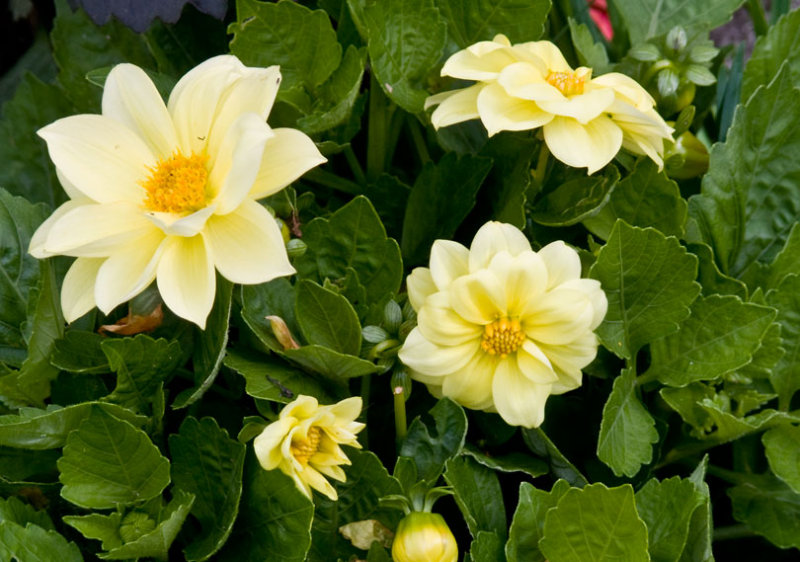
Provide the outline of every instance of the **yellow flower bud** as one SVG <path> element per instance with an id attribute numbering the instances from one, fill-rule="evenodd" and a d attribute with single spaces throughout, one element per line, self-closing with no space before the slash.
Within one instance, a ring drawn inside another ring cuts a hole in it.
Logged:
<path id="1" fill-rule="evenodd" d="M 395 562 L 455 562 L 458 557 L 458 548 L 455 538 L 441 515 L 427 512 L 411 512 L 399 523 L 392 547 L 392 557 Z"/>

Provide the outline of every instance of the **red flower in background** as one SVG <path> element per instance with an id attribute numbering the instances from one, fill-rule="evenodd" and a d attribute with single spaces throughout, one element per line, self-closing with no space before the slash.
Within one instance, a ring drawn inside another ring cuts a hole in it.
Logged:
<path id="1" fill-rule="evenodd" d="M 587 0 L 589 4 L 590 15 L 592 19 L 606 39 L 610 40 L 613 36 L 613 29 L 609 18 L 606 0 Z"/>

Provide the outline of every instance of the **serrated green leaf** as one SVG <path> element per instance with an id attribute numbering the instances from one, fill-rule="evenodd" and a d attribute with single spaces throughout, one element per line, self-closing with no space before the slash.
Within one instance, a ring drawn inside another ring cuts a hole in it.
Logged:
<path id="1" fill-rule="evenodd" d="M 742 483 L 726 491 L 733 505 L 733 515 L 735 519 L 745 524 L 751 529 L 781 548 L 800 548 L 800 494 L 796 493 L 783 482 L 771 475 L 740 475 Z"/>
<path id="2" fill-rule="evenodd" d="M 257 285 L 245 285 L 241 287 L 242 318 L 259 340 L 271 350 L 278 352 L 283 351 L 284 347 L 277 340 L 271 327 L 271 322 L 265 318 L 269 316 L 278 316 L 284 321 L 294 337 L 299 337 L 300 331 L 295 319 L 295 304 L 296 300 L 294 286 L 285 278 L 279 278 L 269 282 Z"/>
<path id="3" fill-rule="evenodd" d="M 691 517 L 686 543 L 680 558 L 678 562 L 713 562 L 714 558 L 711 547 L 713 526 L 709 486 L 705 482 L 705 475 L 708 463 L 708 455 L 705 455 L 688 479 L 695 487 L 696 491 L 701 499 L 700 505 L 696 508 Z"/>
<path id="4" fill-rule="evenodd" d="M 319 382 L 309 375 L 286 364 L 272 357 L 245 352 L 233 350 L 228 351 L 223 363 L 244 377 L 246 385 L 245 392 L 252 397 L 286 404 L 292 401 L 301 394 L 315 397 L 323 403 L 331 403 L 335 401 Z"/>
<path id="5" fill-rule="evenodd" d="M 647 526 L 650 558 L 655 562 L 676 562 L 680 557 L 686 544 L 692 515 L 701 505 L 705 499 L 690 480 L 674 477 L 660 481 L 652 479 L 636 492 L 635 499 L 637 512 Z"/>
<path id="6" fill-rule="evenodd" d="M 0 416 L 0 445 L 35 450 L 55 449 L 63 446 L 69 433 L 80 425 L 92 412 L 94 408 L 98 408 L 117 418 L 131 423 L 136 426 L 141 426 L 146 422 L 146 418 L 114 404 L 86 402 L 61 408 L 50 407 L 46 410 L 31 408 L 22 409 L 17 415 Z"/>
<path id="7" fill-rule="evenodd" d="M 595 214 L 582 219 L 584 226 L 601 239 L 608 239 L 617 219 L 621 219 L 630 225 L 644 228 L 654 227 L 666 235 L 680 237 L 684 235 L 688 204 L 681 196 L 679 186 L 670 179 L 649 159 L 641 159 L 635 166 L 632 172 L 615 186 L 610 193 L 608 202 Z"/>
<path id="8" fill-rule="evenodd" d="M 770 381 L 779 398 L 779 404 L 782 409 L 788 409 L 792 398 L 800 387 L 800 331 L 800 276 L 792 274 L 784 278 L 777 288 L 768 292 L 766 296 L 767 303 L 778 310 L 777 322 L 781 325 L 781 345 L 786 351 L 769 373 Z"/>
<path id="9" fill-rule="evenodd" d="M 636 393 L 636 375 L 634 369 L 625 369 L 614 382 L 612 391 L 603 409 L 603 415 L 598 439 L 597 456 L 619 476 L 624 475 L 632 477 L 637 473 L 642 465 L 650 463 L 652 459 L 652 444 L 658 442 L 658 433 L 655 428 L 655 421 L 639 400 Z"/>
<path id="10" fill-rule="evenodd" d="M 505 540 L 507 531 L 505 508 L 498 478 L 492 470 L 478 463 L 470 457 L 461 455 L 448 459 L 445 463 L 444 477 L 446 482 L 453 487 L 455 500 L 464 518 L 472 535 L 476 540 L 480 531 L 487 531 Z"/>
<path id="11" fill-rule="evenodd" d="M 737 297 L 712 295 L 708 297 L 700 297 L 692 304 L 690 317 L 682 323 L 680 331 L 651 343 L 651 367 L 644 375 L 658 379 L 663 385 L 680 387 L 700 380 L 713 380 L 747 365 L 752 359 L 776 316 L 776 311 L 770 308 L 743 302 Z"/>
<path id="12" fill-rule="evenodd" d="M 441 57 L 445 44 L 447 26 L 432 0 L 347 0 L 352 16 L 362 35 L 367 41 L 372 69 L 379 84 L 389 98 L 410 113 L 419 113 L 428 94 L 423 88 L 425 78 Z"/>
<path id="13" fill-rule="evenodd" d="M 697 404 L 701 409 L 708 414 L 712 425 L 716 427 L 715 431 L 703 437 L 712 438 L 720 442 L 727 442 L 760 431 L 789 422 L 800 422 L 800 416 L 771 409 L 764 409 L 753 415 L 739 417 L 722 408 L 719 403 L 710 398 L 705 398 Z"/>
<path id="14" fill-rule="evenodd" d="M 405 213 L 401 243 L 402 254 L 405 261 L 412 264 L 418 264 L 427 260 L 432 243 L 438 238 L 451 239 L 457 228 L 474 206 L 477 193 L 492 166 L 492 161 L 486 158 L 448 153 L 436 164 L 429 163 L 425 166 L 412 187 Z M 459 185 L 458 197 L 453 197 L 453 185 Z"/>
<path id="15" fill-rule="evenodd" d="M 309 92 L 326 81 L 339 66 L 342 56 L 342 50 L 328 16 L 323 10 L 312 10 L 290 1 L 271 3 L 258 2 L 254 0 L 236 0 L 237 21 L 228 28 L 234 37 L 230 45 L 231 53 L 250 66 L 262 66 L 279 65 L 283 79 L 279 98 L 287 89 L 304 88 Z"/>
<path id="16" fill-rule="evenodd" d="M 24 503 L 18 498 L 13 496 L 6 499 L 0 498 L 0 522 L 6 521 L 15 523 L 24 527 L 28 524 L 36 525 L 46 530 L 54 530 L 53 523 L 46 510 L 37 510 L 29 504 Z"/>
<path id="17" fill-rule="evenodd" d="M 710 431 L 712 427 L 710 418 L 705 410 L 698 405 L 704 399 L 709 398 L 713 398 L 715 394 L 712 388 L 702 383 L 693 383 L 684 387 L 678 388 L 663 388 L 658 392 L 668 405 L 680 415 L 684 421 L 696 429 L 702 431 Z"/>
<path id="18" fill-rule="evenodd" d="M 358 355 L 361 347 L 361 327 L 356 312 L 346 298 L 309 280 L 303 280 L 298 283 L 295 315 L 303 335 L 308 342 L 326 347 L 345 354 Z"/>
<path id="19" fill-rule="evenodd" d="M 470 546 L 470 555 L 473 562 L 504 562 L 504 557 L 503 542 L 495 532 L 479 531 Z"/>
<path id="20" fill-rule="evenodd" d="M 55 342 L 51 361 L 53 365 L 60 369 L 71 373 L 84 374 L 97 374 L 108 373 L 110 369 L 107 358 L 101 347 L 101 343 L 107 339 L 97 333 L 74 330 L 68 330 L 63 337 Z"/>
<path id="21" fill-rule="evenodd" d="M 436 481 L 441 473 L 447 460 L 458 454 L 464 444 L 467 430 L 467 420 L 466 415 L 461 407 L 450 399 L 443 398 L 430 410 L 430 414 L 433 419 L 435 428 L 431 428 L 419 418 L 414 419 L 409 427 L 407 435 L 400 449 L 400 455 L 411 458 L 416 462 L 419 479 L 423 479 L 431 483 Z"/>
<path id="22" fill-rule="evenodd" d="M 597 332 L 604 346 L 620 357 L 631 359 L 644 344 L 677 331 L 680 323 L 689 315 L 689 307 L 701 288 L 694 280 L 697 272 L 697 259 L 685 250 L 674 237 L 666 237 L 654 228 L 643 229 L 627 225 L 624 221 L 617 220 L 607 243 L 600 251 L 589 273 L 590 277 L 600 281 L 608 299 L 608 311 Z"/>
<path id="23" fill-rule="evenodd" d="M 551 5 L 550 0 L 502 0 L 498 1 L 484 0 L 436 0 L 435 3 L 447 23 L 450 36 L 460 48 L 466 48 L 482 40 L 491 40 L 498 32 L 506 35 L 512 43 L 517 43 L 539 39 L 544 31 L 544 27 Z"/>
<path id="24" fill-rule="evenodd" d="M 52 530 L 47 531 L 36 525 L 30 524 L 24 527 L 10 521 L 0 521 L 0 560 L 15 560 L 27 562 L 82 562 L 83 558 L 78 548 L 74 543 L 68 542 L 63 536 Z"/>
<path id="25" fill-rule="evenodd" d="M 558 479 L 550 492 L 538 489 L 526 482 L 521 483 L 519 490 L 519 501 L 509 529 L 509 538 L 505 547 L 505 552 L 508 562 L 544 562 L 545 558 L 539 549 L 539 542 L 543 534 L 545 516 L 549 509 L 554 508 L 570 487 L 566 480 Z"/>
<path id="26" fill-rule="evenodd" d="M 178 365 L 182 357 L 179 342 L 161 339 L 155 340 L 144 334 L 140 334 L 132 338 L 110 339 L 102 342 L 101 349 L 106 356 L 109 369 L 117 374 L 116 388 L 105 400 L 122 406 L 137 412 L 146 413 L 156 393 L 160 391 L 163 382 Z"/>
<path id="27" fill-rule="evenodd" d="M 675 26 L 681 26 L 702 31 L 709 31 L 727 22 L 744 0 L 720 0 L 708 3 L 691 3 L 680 0 L 638 0 L 632 1 L 612 0 L 626 27 L 630 36 L 631 44 L 637 44 L 649 38 L 667 33 Z"/>
<path id="28" fill-rule="evenodd" d="M 399 247 L 393 239 L 387 238 L 385 230 L 373 206 L 366 197 L 359 196 L 340 208 L 327 219 L 319 217 L 305 225 L 303 239 L 309 250 L 294 263 L 301 278 L 308 278 L 322 283 L 326 277 L 335 282 L 347 276 L 347 268 L 352 267 L 358 274 L 359 282 L 365 287 L 369 303 L 379 302 L 389 293 L 397 293 L 402 280 L 403 270 Z"/>
<path id="29" fill-rule="evenodd" d="M 608 202 L 619 179 L 619 173 L 615 166 L 607 167 L 603 175 L 581 177 L 568 181 L 543 197 L 536 203 L 531 216 L 537 222 L 546 226 L 569 226 L 578 223 L 597 212 Z"/>
<path id="30" fill-rule="evenodd" d="M 107 515 L 102 515 L 97 513 L 93 513 L 82 516 L 65 516 L 62 518 L 65 523 L 76 529 L 86 538 L 100 540 L 104 550 L 110 550 L 118 547 L 122 545 L 122 539 L 119 532 L 122 516 L 121 512 L 113 512 Z"/>
<path id="31" fill-rule="evenodd" d="M 590 559 L 596 562 L 619 560 L 647 560 L 647 528 L 636 512 L 633 490 L 629 484 L 614 488 L 608 488 L 602 483 L 588 485 L 582 489 L 572 488 L 565 493 L 554 509 L 548 511 L 545 518 L 543 538 L 539 541 L 539 546 L 546 559 L 556 562 L 583 562 Z"/>
<path id="32" fill-rule="evenodd" d="M 764 279 L 759 279 L 757 285 L 762 287 L 765 291 L 770 289 L 777 288 L 787 275 L 793 274 L 800 275 L 800 223 L 795 223 L 792 227 L 787 237 L 783 247 L 769 266 L 765 266 Z M 758 263 L 759 267 L 764 264 Z"/>
<path id="33" fill-rule="evenodd" d="M 779 252 L 780 244 L 800 217 L 800 162 L 784 156 L 800 149 L 800 130 L 794 125 L 800 118 L 800 92 L 793 85 L 788 69 L 784 68 L 769 85 L 755 93 L 745 105 L 738 108 L 725 142 L 712 147 L 708 172 L 703 179 L 701 193 L 690 198 L 690 214 L 697 222 L 704 240 L 712 247 L 722 273 L 737 277 L 756 261 L 768 262 Z"/>
<path id="34" fill-rule="evenodd" d="M 703 294 L 708 295 L 718 294 L 727 295 L 733 295 L 746 300 L 748 296 L 748 289 L 746 284 L 739 280 L 724 274 L 720 271 L 715 261 L 711 248 L 705 243 L 699 242 L 687 244 L 687 249 L 698 258 L 698 275 L 697 280 L 701 284 Z"/>
<path id="35" fill-rule="evenodd" d="M 795 56 L 800 46 L 800 12 L 795 10 L 778 20 L 776 24 L 771 26 L 766 34 L 758 38 L 746 66 L 742 77 L 741 94 L 741 102 L 746 102 L 759 86 L 768 84 L 778 72 L 786 60 L 794 82 L 798 83 L 800 79 L 800 60 Z"/>
<path id="36" fill-rule="evenodd" d="M 172 458 L 172 477 L 175 487 L 195 495 L 195 500 L 190 512 L 199 520 L 204 532 L 183 550 L 188 561 L 206 560 L 220 549 L 231 533 L 238 511 L 242 488 L 242 475 L 246 449 L 244 445 L 230 438 L 225 430 L 220 428 L 213 418 L 196 419 L 190 416 L 181 425 L 179 432 L 169 436 L 169 447 Z"/>
<path id="37" fill-rule="evenodd" d="M 608 55 L 605 47 L 602 43 L 596 42 L 587 25 L 579 22 L 569 17 L 568 21 L 572 43 L 573 43 L 579 63 L 583 66 L 591 67 L 595 76 L 603 74 L 609 71 L 610 67 Z"/>
<path id="38" fill-rule="evenodd" d="M 529 429 L 522 429 L 523 438 L 527 446 L 534 454 L 548 462 L 552 473 L 557 477 L 563 479 L 573 486 L 582 487 L 589 483 L 586 477 L 564 456 L 544 432 L 541 428 Z"/>
<path id="39" fill-rule="evenodd" d="M 78 506 L 99 509 L 113 508 L 118 504 L 126 504 L 150 499 L 159 495 L 170 482 L 170 463 L 159 451 L 146 434 L 129 423 L 113 417 L 101 409 L 94 407 L 88 417 L 67 437 L 62 456 L 57 465 L 60 472 L 59 479 L 63 485 L 61 492 L 63 498 Z"/>
<path id="40" fill-rule="evenodd" d="M 782 480 L 796 493 L 800 494 L 800 427 L 789 425 L 781 425 L 767 431 L 762 437 L 762 443 L 764 444 L 766 456 L 773 473 Z"/>
<path id="41" fill-rule="evenodd" d="M 162 513 L 156 528 L 133 541 L 126 543 L 107 552 L 98 555 L 99 558 L 109 560 L 128 560 L 134 558 L 145 558 L 150 557 L 163 560 L 167 559 L 169 548 L 180 530 L 193 505 L 194 499 L 193 495 L 177 488 L 173 493 L 173 497 Z"/>

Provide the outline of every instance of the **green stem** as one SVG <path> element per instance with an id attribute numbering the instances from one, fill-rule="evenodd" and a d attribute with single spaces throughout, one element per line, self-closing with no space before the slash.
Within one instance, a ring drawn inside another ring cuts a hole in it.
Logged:
<path id="1" fill-rule="evenodd" d="M 366 176 L 368 181 L 373 182 L 384 170 L 386 159 L 387 121 L 387 99 L 383 93 L 377 80 L 373 74 L 370 79 L 369 105 L 368 112 L 368 135 Z"/>
<path id="2" fill-rule="evenodd" d="M 349 166 L 358 184 L 362 186 L 366 186 L 366 178 L 363 170 L 350 144 L 347 144 L 343 151 Z"/>
<path id="3" fill-rule="evenodd" d="M 412 140 L 422 165 L 424 165 L 431 160 L 427 146 L 427 145 L 421 131 L 419 123 L 413 115 L 409 115 L 407 121 L 408 126 L 411 134 Z"/>
<path id="4" fill-rule="evenodd" d="M 531 171 L 532 177 L 539 187 L 543 185 L 550 153 L 546 143 L 542 142 L 540 151 L 539 153 L 536 167 Z"/>
<path id="5" fill-rule="evenodd" d="M 746 7 L 753 22 L 754 29 L 758 37 L 766 34 L 769 28 L 763 6 L 761 0 L 747 0 Z"/>
<path id="6" fill-rule="evenodd" d="M 743 524 L 739 525 L 733 525 L 714 529 L 713 541 L 715 542 L 719 541 L 753 537 L 758 535 L 750 529 L 750 528 Z"/>
<path id="7" fill-rule="evenodd" d="M 710 439 L 712 440 L 701 441 L 689 444 L 681 447 L 677 447 L 671 450 L 664 456 L 663 460 L 654 467 L 656 470 L 668 465 L 678 462 L 687 457 L 693 456 L 712 448 L 725 443 L 726 441 Z"/>
<path id="8" fill-rule="evenodd" d="M 745 482 L 746 480 L 742 473 L 726 469 L 713 465 L 709 464 L 707 468 L 707 473 L 723 480 L 731 484 L 740 484 Z"/>
<path id="9" fill-rule="evenodd" d="M 396 442 L 398 449 L 404 440 L 407 434 L 407 425 L 405 399 L 404 390 L 402 386 L 399 386 L 392 389 L 394 404 L 394 411 L 396 435 Z"/>
<path id="10" fill-rule="evenodd" d="M 360 393 L 362 400 L 362 415 L 366 411 L 370 403 L 371 383 L 371 375 L 366 375 L 361 377 L 361 384 Z M 369 440 L 368 433 L 369 425 L 365 423 L 365 425 L 359 436 L 365 447 L 369 444 Z"/>
<path id="11" fill-rule="evenodd" d="M 303 179 L 350 194 L 357 195 L 363 193 L 361 186 L 356 183 L 320 168 L 313 168 L 304 174 Z"/>

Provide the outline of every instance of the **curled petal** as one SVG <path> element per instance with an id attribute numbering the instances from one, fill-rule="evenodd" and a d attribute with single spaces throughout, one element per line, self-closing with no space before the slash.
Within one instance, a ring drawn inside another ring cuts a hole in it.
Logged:
<path id="1" fill-rule="evenodd" d="M 577 252 L 569 247 L 562 241 L 555 241 L 540 249 L 537 253 L 543 261 L 547 269 L 548 276 L 547 289 L 552 289 L 552 288 L 568 281 L 579 278 L 581 273 L 581 266 L 580 259 Z"/>
<path id="2" fill-rule="evenodd" d="M 485 353 L 477 353 L 470 362 L 457 372 L 444 378 L 441 390 L 442 394 L 469 408 L 484 410 L 492 405 L 492 385 L 497 359 Z"/>
<path id="3" fill-rule="evenodd" d="M 451 304 L 454 311 L 468 322 L 481 325 L 485 325 L 508 315 L 506 293 L 503 285 L 492 272 L 485 270 L 480 270 L 472 274 L 457 279 L 450 288 Z"/>
<path id="4" fill-rule="evenodd" d="M 79 318 L 95 307 L 94 290 L 97 274 L 105 259 L 101 258 L 77 258 L 66 273 L 62 286 L 61 299 L 61 305 L 65 320 L 70 323 Z"/>
<path id="5" fill-rule="evenodd" d="M 574 119 L 566 117 L 556 117 L 543 127 L 545 141 L 552 154 L 561 161 L 573 167 L 587 167 L 590 175 L 610 162 L 618 152 L 622 144 L 622 129 L 604 114 L 586 124 L 582 124 Z"/>
<path id="6" fill-rule="evenodd" d="M 484 87 L 478 95 L 477 105 L 481 120 L 490 136 L 504 130 L 513 131 L 527 130 L 539 127 L 548 123 L 553 119 L 553 115 L 544 111 L 534 102 L 524 99 L 511 96 L 499 84 L 491 83 Z"/>
<path id="7" fill-rule="evenodd" d="M 425 104 L 426 109 L 438 104 L 431 116 L 431 122 L 436 129 L 469 120 L 479 118 L 479 114 L 477 102 L 479 94 L 485 86 L 484 84 L 477 84 L 467 88 L 439 93 L 426 99 Z"/>
<path id="8" fill-rule="evenodd" d="M 259 170 L 254 183 L 248 197 L 252 199 L 258 199 L 276 193 L 300 177 L 312 168 L 328 161 L 319 151 L 313 141 L 306 135 L 300 131 L 288 128 L 277 128 L 272 130 L 273 135 L 265 143 Z"/>

